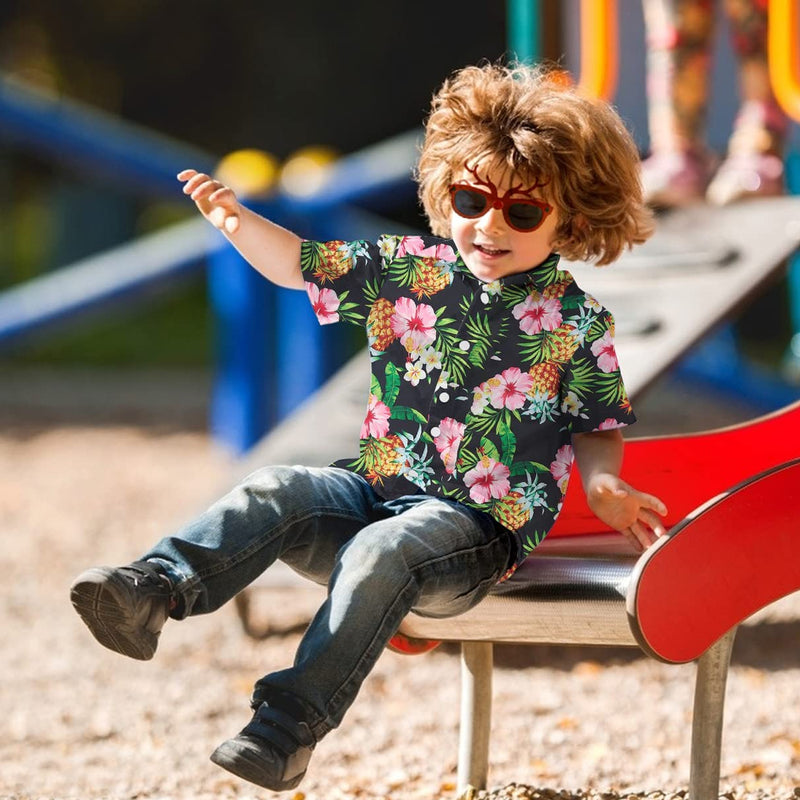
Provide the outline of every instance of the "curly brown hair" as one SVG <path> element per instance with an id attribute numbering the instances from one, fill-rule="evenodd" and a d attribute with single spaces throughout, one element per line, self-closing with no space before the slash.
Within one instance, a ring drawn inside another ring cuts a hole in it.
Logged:
<path id="1" fill-rule="evenodd" d="M 420 198 L 435 235 L 450 236 L 449 186 L 467 164 L 508 172 L 530 184 L 543 183 L 543 197 L 560 211 L 554 247 L 565 259 L 591 261 L 603 266 L 617 259 L 623 250 L 646 240 L 653 231 L 652 212 L 643 204 L 638 151 L 621 118 L 608 103 L 580 95 L 548 67 L 486 65 L 465 67 L 452 75 L 434 96 L 417 169 Z"/>

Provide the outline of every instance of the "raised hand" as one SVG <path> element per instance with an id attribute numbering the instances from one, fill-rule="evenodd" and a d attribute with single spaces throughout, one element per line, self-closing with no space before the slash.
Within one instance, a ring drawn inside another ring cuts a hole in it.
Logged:
<path id="1" fill-rule="evenodd" d="M 592 482 L 587 495 L 589 505 L 595 515 L 605 523 L 624 534 L 639 550 L 644 550 L 665 534 L 666 530 L 660 518 L 667 513 L 667 508 L 661 500 L 654 496 L 637 490 L 621 479 L 612 475 L 597 475 Z"/>
<path id="2" fill-rule="evenodd" d="M 233 190 L 227 186 L 205 174 L 192 169 L 186 169 L 177 174 L 178 180 L 184 182 L 183 192 L 191 197 L 204 217 L 217 228 L 232 235 L 238 231 L 240 224 L 241 206 Z"/>

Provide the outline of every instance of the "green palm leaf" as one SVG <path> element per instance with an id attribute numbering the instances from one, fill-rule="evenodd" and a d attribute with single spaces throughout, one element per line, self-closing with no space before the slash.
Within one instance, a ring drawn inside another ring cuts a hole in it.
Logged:
<path id="1" fill-rule="evenodd" d="M 401 419 L 415 421 L 425 426 L 429 420 L 420 412 L 414 408 L 403 406 L 395 406 L 391 408 L 391 419 Z"/>
<path id="2" fill-rule="evenodd" d="M 596 366 L 592 365 L 588 360 L 585 359 L 574 362 L 571 373 L 568 388 L 581 398 L 591 391 L 595 382 L 596 370 Z"/>
<path id="3" fill-rule="evenodd" d="M 321 243 L 312 241 L 307 241 L 303 243 L 301 251 L 301 266 L 304 271 L 311 271 L 316 270 L 321 262 Z"/>
<path id="4" fill-rule="evenodd" d="M 486 456 L 496 461 L 500 461 L 500 453 L 496 445 L 490 439 L 483 437 L 480 442 L 479 448 L 484 454 Z"/>
<path id="5" fill-rule="evenodd" d="M 388 362 L 385 369 L 386 380 L 384 396 L 383 402 L 391 408 L 396 401 L 400 389 L 401 381 L 397 368 L 393 363 Z"/>
<path id="6" fill-rule="evenodd" d="M 507 308 L 511 308 L 525 301 L 528 296 L 529 292 L 527 288 L 523 286 L 514 286 L 512 287 L 504 287 L 503 292 L 503 300 Z"/>
<path id="7" fill-rule="evenodd" d="M 536 531 L 529 535 L 528 535 L 523 543 L 523 551 L 526 555 L 536 548 L 546 536 L 546 532 Z"/>
<path id="8" fill-rule="evenodd" d="M 463 473 L 472 469 L 476 466 L 479 459 L 477 453 L 467 449 L 463 445 L 459 449 L 457 463 L 459 471 Z"/>
<path id="9" fill-rule="evenodd" d="M 513 462 L 516 451 L 517 440 L 510 427 L 507 423 L 503 422 L 498 427 L 498 431 L 502 449 L 502 463 L 509 464 Z"/>
<path id="10" fill-rule="evenodd" d="M 592 342 L 602 337 L 610 327 L 612 320 L 610 314 L 604 313 L 595 318 L 588 330 L 586 338 L 587 342 Z"/>
<path id="11" fill-rule="evenodd" d="M 600 402 L 611 405 L 616 405 L 626 399 L 627 395 L 619 371 L 601 375 L 597 382 L 597 390 Z"/>
<path id="12" fill-rule="evenodd" d="M 531 461 L 521 461 L 513 464 L 510 468 L 510 476 L 515 477 L 523 475 L 527 473 L 549 473 L 550 471 L 548 467 L 540 463 Z"/>

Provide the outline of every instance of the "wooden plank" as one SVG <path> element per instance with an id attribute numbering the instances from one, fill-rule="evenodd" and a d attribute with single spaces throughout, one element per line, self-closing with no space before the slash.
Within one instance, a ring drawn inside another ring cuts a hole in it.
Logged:
<path id="1" fill-rule="evenodd" d="M 625 383 L 631 397 L 639 395 L 717 324 L 733 316 L 760 288 L 783 272 L 785 259 L 800 245 L 800 197 L 757 199 L 720 209 L 704 206 L 681 209 L 663 217 L 652 239 L 608 268 L 599 269 L 579 262 L 565 265 L 581 286 L 611 310 L 617 322 L 616 345 Z"/>

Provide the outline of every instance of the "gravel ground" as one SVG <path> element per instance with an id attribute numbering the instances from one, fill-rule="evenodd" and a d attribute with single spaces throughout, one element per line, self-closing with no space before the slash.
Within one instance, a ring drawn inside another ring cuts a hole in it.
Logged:
<path id="1" fill-rule="evenodd" d="M 0 798 L 164 798 L 191 799 L 273 797 L 211 765 L 208 755 L 220 741 L 237 732 L 249 718 L 247 698 L 255 678 L 290 661 L 313 593 L 270 589 L 258 594 L 259 608 L 281 632 L 259 642 L 244 636 L 232 603 L 210 616 L 167 625 L 156 658 L 147 664 L 131 661 L 97 646 L 70 607 L 67 588 L 73 576 L 89 565 L 124 563 L 193 514 L 229 483 L 232 465 L 200 429 L 145 422 L 133 425 L 109 418 L 100 424 L 0 409 L 0 546 L 2 640 L 0 730 Z M 663 666 L 627 650 L 549 647 L 497 648 L 490 789 L 473 797 L 539 800 L 613 800 L 634 795 L 660 800 L 686 795 L 693 666 Z M 459 664 L 456 649 L 445 648 L 414 658 L 385 653 L 341 727 L 319 745 L 304 784 L 282 797 L 298 800 L 453 798 L 455 791 Z M 798 702 L 800 603 L 794 596 L 739 633 L 730 676 L 723 748 L 722 789 L 732 798 L 789 798 L 800 794 L 800 706 Z"/>

